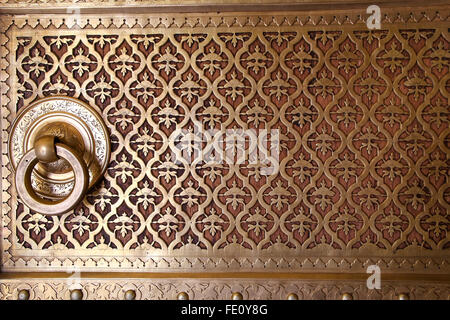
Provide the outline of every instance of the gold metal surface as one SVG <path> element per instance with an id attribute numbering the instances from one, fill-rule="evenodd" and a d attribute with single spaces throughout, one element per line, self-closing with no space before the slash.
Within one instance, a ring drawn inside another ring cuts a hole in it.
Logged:
<path id="1" fill-rule="evenodd" d="M 177 300 L 189 300 L 189 297 L 187 293 L 185 292 L 181 292 L 177 294 Z"/>
<path id="2" fill-rule="evenodd" d="M 83 294 L 82 290 L 78 289 L 75 289 L 70 291 L 70 299 L 73 300 L 82 300 L 83 298 Z"/>
<path id="3" fill-rule="evenodd" d="M 164 14 L 182 12 L 182 13 L 191 12 L 201 13 L 206 12 L 251 12 L 255 10 L 255 4 L 259 12 L 293 11 L 327 10 L 331 7 L 336 10 L 340 10 L 357 9 L 364 10 L 369 6 L 375 4 L 371 0 L 252 0 L 160 0 L 97 0 L 93 1 L 75 0 L 0 0 L 0 13 L 17 14 L 28 14 L 32 13 L 39 14 L 75 12 L 79 9 L 81 14 L 92 13 L 110 14 L 114 13 L 119 14 L 149 13 L 156 14 L 160 13 Z M 378 0 L 376 4 L 385 7 L 423 7 L 423 1 L 417 0 Z M 439 4 L 444 5 L 448 3 L 446 0 L 427 0 L 427 6 L 437 5 Z"/>
<path id="4" fill-rule="evenodd" d="M 52 143 L 54 149 L 56 149 L 56 154 L 60 157 L 66 160 L 72 169 L 75 180 L 71 191 L 68 196 L 60 200 L 56 201 L 49 200 L 37 195 L 32 185 L 31 176 L 35 166 L 39 160 L 34 149 L 29 150 L 21 159 L 16 169 L 15 178 L 16 189 L 19 197 L 28 208 L 39 214 L 46 215 L 57 215 L 65 213 L 74 209 L 81 202 L 85 195 L 88 188 L 89 180 L 88 170 L 84 161 L 78 154 L 78 153 L 66 145 L 57 143 L 57 144 Z M 42 145 L 38 147 L 42 148 Z"/>
<path id="5" fill-rule="evenodd" d="M 358 9 L 307 12 L 247 13 L 92 15 L 8 17 L 0 22 L 7 35 L 0 38 L 3 130 L 8 133 L 17 111 L 39 98 L 55 94 L 74 96 L 99 110 L 111 133 L 111 157 L 103 182 L 78 208 L 60 217 L 45 217 L 26 210 L 11 187 L 12 163 L 3 162 L 3 214 L 2 271 L 77 271 L 120 272 L 124 277 L 113 275 L 80 279 L 83 298 L 123 299 L 128 290 L 136 290 L 136 299 L 175 299 L 181 291 L 191 298 L 230 299 L 236 291 L 245 299 L 284 299 L 295 292 L 299 299 L 341 299 L 348 293 L 355 299 L 396 299 L 405 292 L 412 298 L 448 299 L 448 283 L 417 278 L 417 274 L 447 276 L 449 272 L 449 90 L 449 7 L 384 9 L 380 30 L 367 30 L 365 12 Z M 207 129 L 281 129 L 280 171 L 274 176 L 261 176 L 259 164 L 207 166 L 201 163 L 173 162 L 170 156 L 170 134 L 176 129 L 188 129 L 197 125 Z M 16 300 L 18 290 L 28 288 L 31 297 L 71 298 L 64 279 L 31 278 L 22 280 L 16 278 L 0 280 L 1 297 Z M 340 279 L 339 274 L 354 273 L 365 275 L 366 267 L 377 263 L 384 274 L 410 274 L 412 280 L 384 280 L 381 290 L 368 290 L 363 275 L 358 280 Z M 167 279 L 124 279 L 126 272 L 166 272 Z M 184 272 L 220 272 L 220 279 L 182 279 Z M 276 276 L 301 272 L 317 280 L 282 278 Z M 268 275 L 257 276 L 257 271 L 270 271 L 275 280 L 267 281 Z M 246 272 L 248 279 L 239 278 L 231 272 Z"/>
<path id="6" fill-rule="evenodd" d="M 30 296 L 29 291 L 30 290 L 28 290 L 23 289 L 18 292 L 18 300 L 28 300 Z"/>
<path id="7" fill-rule="evenodd" d="M 71 147 L 76 153 L 82 156 L 89 172 L 89 188 L 93 187 L 102 177 L 106 170 L 109 161 L 110 151 L 109 133 L 102 119 L 95 110 L 82 101 L 68 97 L 52 96 L 35 101 L 25 108 L 21 108 L 14 120 L 9 137 L 9 158 L 14 170 L 25 153 L 34 148 L 38 138 L 45 136 L 55 136 L 59 142 Z M 37 194 L 49 199 L 59 200 L 67 197 L 74 187 L 74 173 L 69 163 L 62 158 L 57 161 L 46 162 L 41 160 L 33 172 L 32 179 L 32 185 Z"/>
<path id="8" fill-rule="evenodd" d="M 365 281 L 307 280 L 282 280 L 268 277 L 264 279 L 231 279 L 187 279 L 183 278 L 163 279 L 105 279 L 100 277 L 96 278 L 83 279 L 78 283 L 83 294 L 82 300 L 123 300 L 125 293 L 129 290 L 136 290 L 136 300 L 177 300 L 180 290 L 189 296 L 189 300 L 231 300 L 232 292 L 241 291 L 245 300 L 258 300 L 262 299 L 275 300 L 285 300 L 289 293 L 295 293 L 299 300 L 342 300 L 343 293 L 352 292 L 353 300 L 398 300 L 400 294 L 408 293 L 410 300 L 432 300 L 437 299 L 446 300 L 450 299 L 450 287 L 448 283 L 438 282 L 384 281 L 380 290 L 368 290 Z M 7 300 L 17 300 L 19 290 L 29 290 L 29 300 L 47 299 L 70 300 L 69 279 L 47 278 L 32 278 L 30 279 L 23 279 L 1 280 L 0 285 L 0 298 Z"/>
<path id="9" fill-rule="evenodd" d="M 10 254 L 3 254 L 5 270 L 61 270 L 69 264 L 87 270 L 107 270 L 188 271 L 192 268 L 207 270 L 339 270 L 364 271 L 368 265 L 376 263 L 392 272 L 424 270 L 431 272 L 448 272 L 448 146 L 447 69 L 448 23 L 439 19 L 408 24 L 384 21 L 384 29 L 371 31 L 363 23 L 303 25 L 290 14 L 278 19 L 282 25 L 274 23 L 271 16 L 243 16 L 242 25 L 223 26 L 228 20 L 226 15 L 211 15 L 204 21 L 211 27 L 189 26 L 195 15 L 182 25 L 136 26 L 124 33 L 115 25 L 69 30 L 49 24 L 39 35 L 26 27 L 8 29 L 10 47 L 18 50 L 9 67 L 12 103 L 6 106 L 12 112 L 47 94 L 72 94 L 101 110 L 111 132 L 112 156 L 104 182 L 73 213 L 47 221 L 19 207 L 14 192 L 10 200 L 13 227 L 4 247 Z M 245 164 L 208 167 L 201 164 L 171 163 L 169 134 L 176 128 L 188 129 L 195 125 L 211 128 L 278 128 L 281 132 L 280 172 L 272 176 L 260 176 L 261 167 Z"/>
<path id="10" fill-rule="evenodd" d="M 342 296 L 342 300 L 353 300 L 353 299 L 352 295 L 348 293 L 344 293 Z"/>
<path id="11" fill-rule="evenodd" d="M 293 293 L 289 293 L 287 297 L 287 300 L 298 300 L 299 298 L 297 294 Z"/>
<path id="12" fill-rule="evenodd" d="M 47 163 L 53 162 L 59 160 L 56 152 L 55 139 L 57 137 L 50 135 L 42 135 L 34 141 L 34 150 L 36 157 L 40 162 Z"/>
<path id="13" fill-rule="evenodd" d="M 398 299 L 401 300 L 409 300 L 409 298 L 407 294 L 403 293 L 402 293 L 398 295 Z"/>
<path id="14" fill-rule="evenodd" d="M 87 190 L 99 180 L 106 169 L 106 164 L 109 159 L 109 137 L 103 122 L 92 108 L 87 108 L 85 104 L 72 98 L 58 97 L 51 97 L 36 101 L 19 112 L 12 127 L 9 139 L 9 158 L 13 164 L 19 161 L 15 170 L 15 182 L 18 195 L 26 206 L 37 214 L 48 215 L 58 215 L 73 210 L 83 199 Z M 61 193 L 54 193 L 59 190 L 65 190 Z M 103 132 L 99 132 L 98 128 L 103 128 Z M 102 137 L 105 141 L 97 141 Z M 99 169 L 103 162 L 103 170 Z M 32 148 L 27 150 L 30 143 Z"/>
<path id="15" fill-rule="evenodd" d="M 243 300 L 243 297 L 241 293 L 239 292 L 234 292 L 231 296 L 231 300 Z"/>
<path id="16" fill-rule="evenodd" d="M 136 298 L 136 291 L 134 290 L 128 290 L 126 291 L 124 296 L 126 300 L 135 300 Z"/>

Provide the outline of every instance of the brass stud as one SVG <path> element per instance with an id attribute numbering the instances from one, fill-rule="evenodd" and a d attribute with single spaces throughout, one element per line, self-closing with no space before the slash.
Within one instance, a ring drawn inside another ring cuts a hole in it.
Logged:
<path id="1" fill-rule="evenodd" d="M 125 291 L 125 299 L 128 300 L 135 300 L 136 298 L 136 294 L 135 290 L 130 290 L 132 289 Z"/>
<path id="2" fill-rule="evenodd" d="M 353 300 L 353 298 L 351 294 L 349 293 L 344 293 L 342 296 L 342 300 Z"/>
<path id="3" fill-rule="evenodd" d="M 298 295 L 294 293 L 290 293 L 289 295 L 288 293 L 287 300 L 297 300 L 299 299 Z"/>
<path id="4" fill-rule="evenodd" d="M 189 300 L 189 295 L 185 292 L 180 292 L 179 294 L 178 292 L 177 299 L 180 300 Z"/>
<path id="5" fill-rule="evenodd" d="M 234 292 L 232 295 L 232 300 L 243 300 L 243 297 L 241 293 L 239 292 Z"/>
<path id="6" fill-rule="evenodd" d="M 409 296 L 407 294 L 403 293 L 401 293 L 400 295 L 399 293 L 398 299 L 401 300 L 409 300 Z"/>
<path id="7" fill-rule="evenodd" d="M 81 290 L 79 289 L 74 289 L 76 290 L 71 290 L 70 293 L 70 299 L 73 300 L 81 300 L 83 298 L 83 294 Z"/>
<path id="8" fill-rule="evenodd" d="M 23 289 L 18 292 L 18 300 L 28 300 L 30 295 L 29 292 L 29 290 Z"/>

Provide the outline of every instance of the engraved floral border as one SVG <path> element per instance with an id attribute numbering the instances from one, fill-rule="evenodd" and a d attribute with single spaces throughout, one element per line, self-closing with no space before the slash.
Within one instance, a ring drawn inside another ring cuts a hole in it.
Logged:
<path id="1" fill-rule="evenodd" d="M 244 279 L 107 279 L 83 279 L 78 283 L 72 284 L 66 279 L 16 279 L 14 280 L 1 280 L 0 285 L 0 300 L 17 300 L 19 291 L 24 290 L 28 291 L 30 300 L 70 300 L 70 290 L 77 289 L 81 291 L 83 300 L 124 300 L 127 291 L 133 291 L 137 300 L 175 300 L 180 292 L 185 292 L 191 300 L 229 300 L 234 292 L 240 292 L 245 300 L 285 300 L 291 294 L 296 294 L 299 300 L 341 300 L 344 294 L 350 295 L 353 300 L 397 300 L 401 294 L 412 300 L 450 300 L 450 285 L 437 282 L 383 281 L 380 290 L 368 290 L 365 281 L 307 280 Z"/>

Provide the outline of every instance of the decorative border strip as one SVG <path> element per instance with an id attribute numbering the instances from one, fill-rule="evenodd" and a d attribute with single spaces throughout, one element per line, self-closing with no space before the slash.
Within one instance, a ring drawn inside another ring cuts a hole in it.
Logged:
<path id="1" fill-rule="evenodd" d="M 40 27 L 46 29 L 52 26 L 56 28 L 91 28 L 95 29 L 99 27 L 134 28 L 181 28 L 186 27 L 190 28 L 223 27 L 247 27 L 318 26 L 365 25 L 369 16 L 362 10 L 338 10 L 330 13 L 330 11 L 322 12 L 312 15 L 303 15 L 298 12 L 286 12 L 286 15 L 276 15 L 261 13 L 238 13 L 178 14 L 170 14 L 170 16 L 146 14 L 121 14 L 111 15 L 85 14 L 74 17 L 70 15 L 38 15 L 33 14 L 25 16 L 2 15 L 2 25 L 0 32 L 5 32 L 13 25 L 21 29 L 28 27 L 34 29 Z M 381 24 L 435 22 L 448 22 L 450 18 L 450 6 L 439 6 L 435 7 L 431 6 L 420 10 L 409 10 L 399 11 L 398 9 L 388 8 L 383 9 L 383 14 L 380 20 Z"/>
<path id="2" fill-rule="evenodd" d="M 130 257 L 116 258 L 103 258 L 81 257 L 75 260 L 67 258 L 61 259 L 35 258 L 25 259 L 12 257 L 3 264 L 3 271 L 10 271 L 23 272 L 45 268 L 46 271 L 81 270 L 86 272 L 97 271 L 99 267 L 106 268 L 111 272 L 137 272 L 141 271 L 152 272 L 193 272 L 191 270 L 217 272 L 231 272 L 235 271 L 245 272 L 258 270 L 271 271 L 287 271 L 316 272 L 320 271 L 333 272 L 345 272 L 357 273 L 366 272 L 368 265 L 378 265 L 382 272 L 397 273 L 421 273 L 448 274 L 450 270 L 448 258 L 431 258 L 425 257 L 421 259 L 413 258 L 329 258 L 325 257 L 315 258 L 216 258 L 163 257 L 135 258 Z"/>
<path id="3" fill-rule="evenodd" d="M 176 299 L 180 293 L 192 300 L 231 300 L 234 293 L 240 293 L 244 300 L 284 300 L 294 295 L 301 300 L 342 300 L 343 298 L 359 300 L 379 300 L 383 299 L 394 300 L 401 298 L 415 300 L 421 299 L 450 300 L 450 284 L 445 284 L 433 282 L 405 281 L 382 281 L 380 289 L 368 290 L 366 281 L 338 280 L 286 280 L 264 279 L 133 279 L 83 279 L 77 280 L 73 277 L 64 279 L 13 279 L 0 281 L 0 300 L 17 300 L 19 295 L 27 297 L 31 300 L 67 300 L 71 299 L 96 300 L 123 300 L 133 296 L 138 300 L 169 300 Z"/>
<path id="4" fill-rule="evenodd" d="M 96 1 L 88 0 L 0 0 L 0 3 L 5 7 L 18 8 L 29 8 L 34 6 L 54 8 L 63 7 L 70 7 L 74 6 L 87 8 L 98 7 L 99 4 L 106 5 L 110 7 L 118 7 L 122 6 L 135 7 L 159 7 L 164 6 L 169 7 L 195 5 L 198 7 L 207 6 L 226 6 L 259 5 L 272 5 L 276 6 L 291 5 L 318 6 L 325 4 L 321 0 L 246 0 L 242 1 L 238 0 L 94 0 Z M 359 0 L 330 0 L 325 5 L 365 5 L 363 1 Z M 398 1 L 392 0 L 378 0 L 377 3 L 384 5 L 398 4 Z M 421 4 L 421 1 L 415 0 L 410 0 L 407 2 Z M 434 0 L 435 3 L 446 3 L 442 0 Z"/>
<path id="5" fill-rule="evenodd" d="M 0 20 L 0 107 L 1 113 L 0 125 L 2 142 L 1 140 L 1 169 L 2 201 L 0 225 L 0 242 L 1 262 L 0 266 L 11 257 L 8 251 L 11 245 L 7 240 L 11 232 L 8 227 L 10 220 L 7 213 L 11 210 L 9 203 L 11 196 L 9 192 L 11 184 L 8 180 L 9 176 L 11 173 L 7 165 L 9 163 L 7 151 L 8 149 L 7 143 L 8 139 L 8 129 L 11 123 L 8 119 L 10 113 L 8 106 L 10 100 L 8 96 L 9 92 L 8 80 L 9 76 L 8 72 L 9 64 L 8 58 L 9 54 L 8 45 L 9 39 L 6 32 L 10 23 L 2 17 Z"/>

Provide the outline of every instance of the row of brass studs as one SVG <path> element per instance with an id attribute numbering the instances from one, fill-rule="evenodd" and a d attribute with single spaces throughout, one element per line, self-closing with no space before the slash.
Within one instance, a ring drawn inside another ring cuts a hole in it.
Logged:
<path id="1" fill-rule="evenodd" d="M 189 295 L 185 292 L 180 292 L 177 296 L 178 301 L 179 300 L 189 300 Z M 234 292 L 231 296 L 232 301 L 233 300 L 243 300 L 243 295 L 239 292 Z M 288 300 L 299 300 L 298 294 L 294 293 L 289 293 L 286 298 Z M 348 293 L 344 293 L 341 298 L 343 299 L 341 300 L 353 300 L 353 298 L 352 294 Z M 398 295 L 398 299 L 401 300 L 408 300 L 409 296 L 405 293 L 402 293 Z"/>
<path id="2" fill-rule="evenodd" d="M 80 300 L 83 298 L 83 294 L 80 289 L 70 290 L 70 300 Z M 18 296 L 18 300 L 28 300 L 30 296 L 29 290 L 24 289 L 19 291 Z M 127 290 L 124 295 L 125 300 L 136 300 L 136 292 L 133 290 Z M 189 295 L 185 292 L 180 292 L 177 296 L 177 300 L 189 300 Z M 239 292 L 234 292 L 231 296 L 231 300 L 243 300 L 243 295 Z M 287 300 L 298 300 L 299 298 L 297 294 L 293 293 L 289 293 L 287 296 Z M 342 296 L 342 300 L 353 300 L 352 294 L 348 293 L 344 293 Z M 408 300 L 409 296 L 405 293 L 398 294 L 398 300 Z"/>

